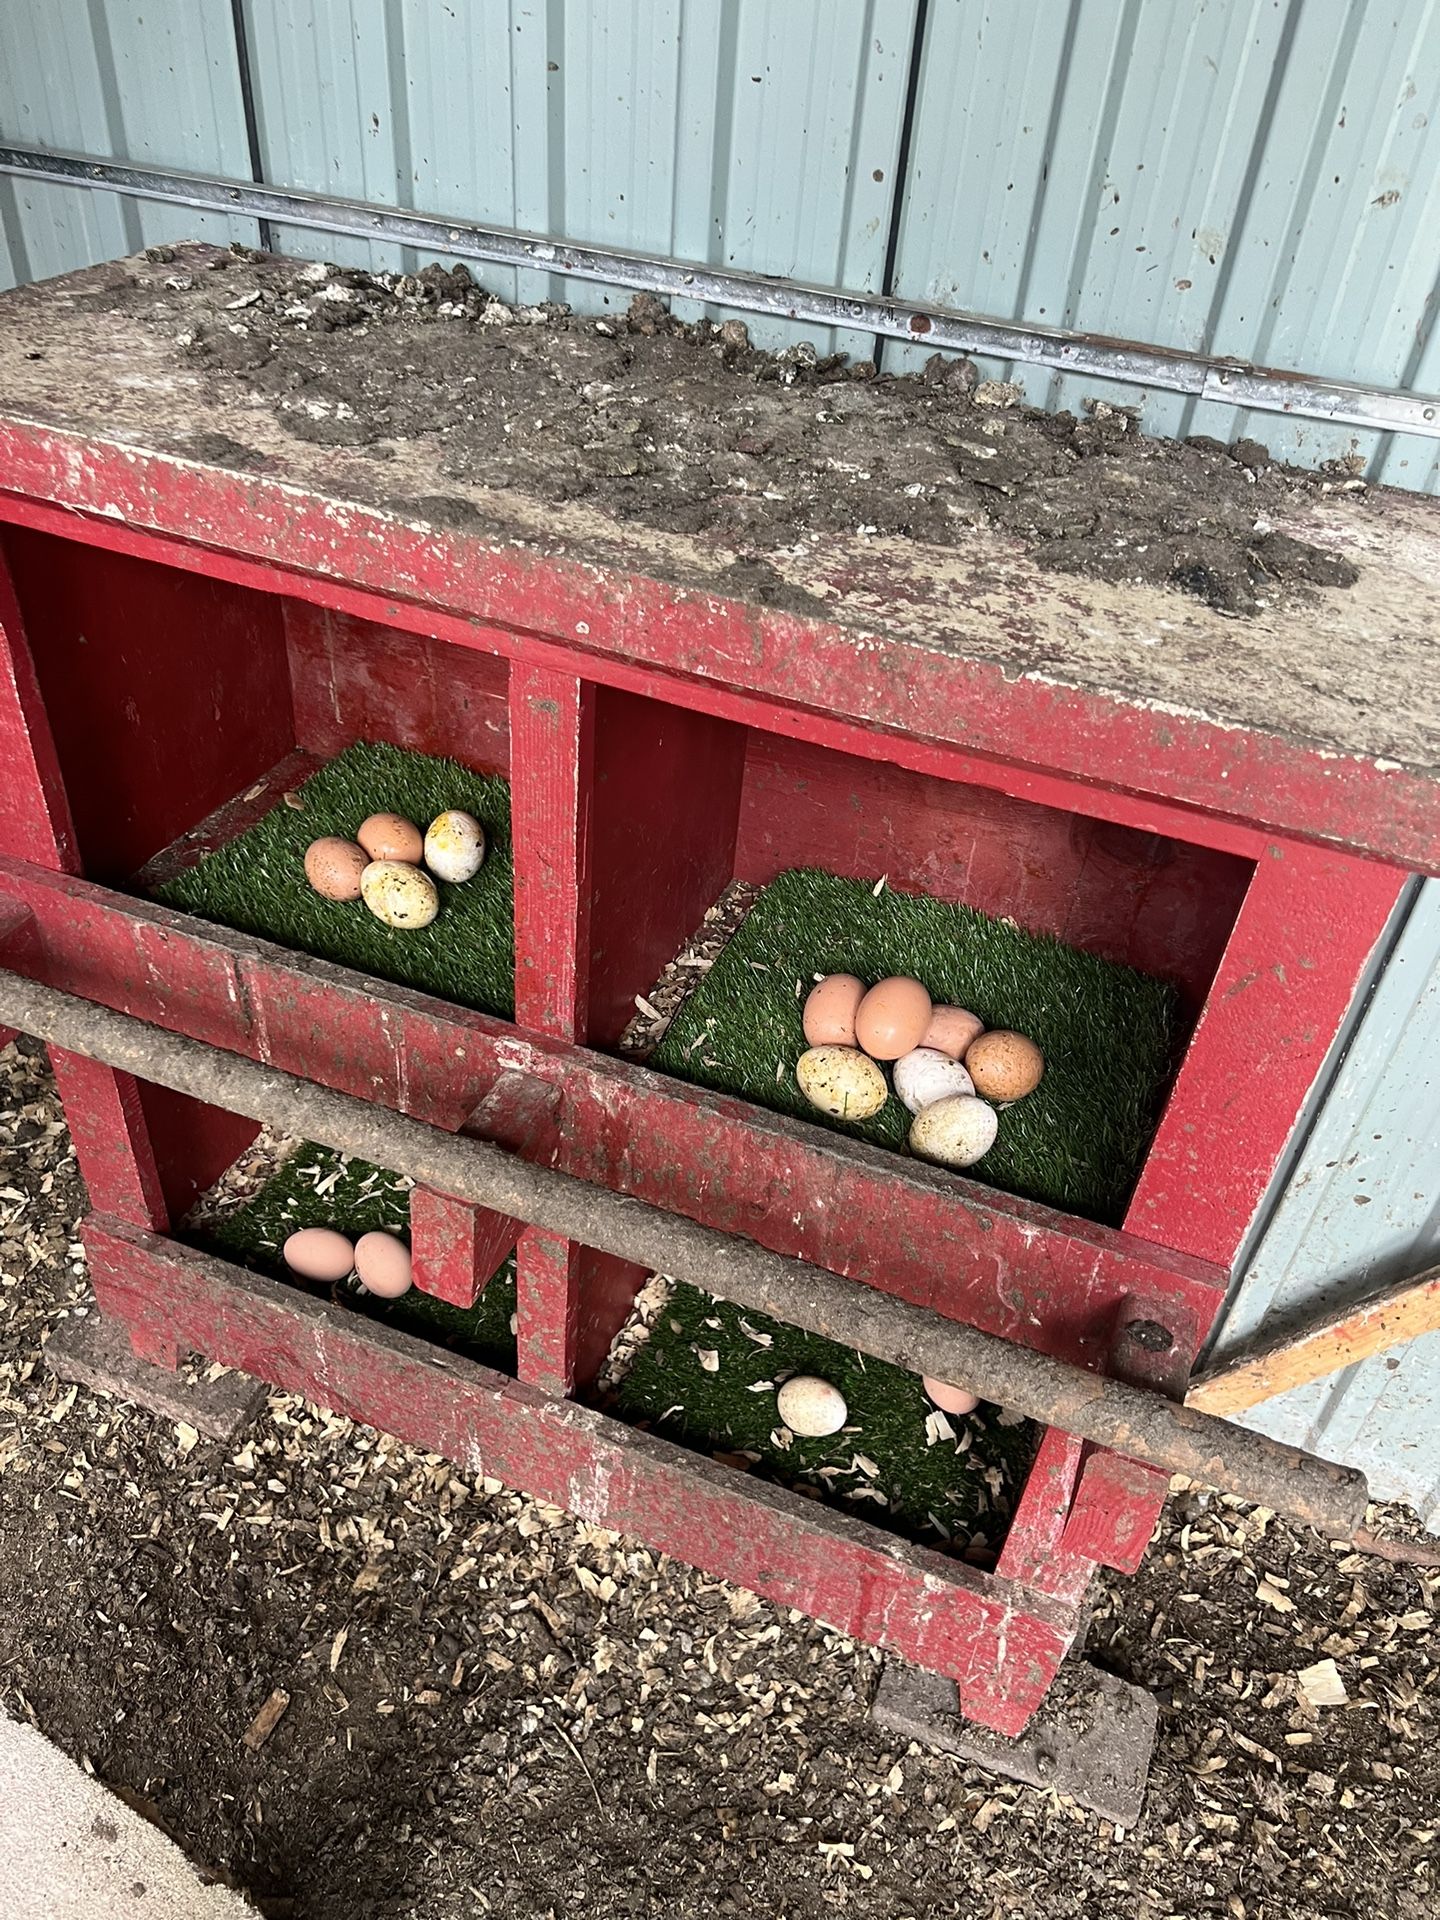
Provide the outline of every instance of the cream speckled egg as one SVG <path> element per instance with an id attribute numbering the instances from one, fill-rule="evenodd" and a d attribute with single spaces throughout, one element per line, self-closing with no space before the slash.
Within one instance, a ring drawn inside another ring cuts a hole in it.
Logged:
<path id="1" fill-rule="evenodd" d="M 411 821 L 395 813 L 384 812 L 369 816 L 358 829 L 356 839 L 373 861 L 395 861 L 416 865 L 422 857 L 423 841 L 419 829 Z"/>
<path id="2" fill-rule="evenodd" d="M 363 1288 L 377 1297 L 391 1299 L 401 1297 L 412 1285 L 412 1257 L 409 1248 L 397 1237 L 384 1231 L 374 1230 L 362 1235 L 355 1248 L 355 1270 Z"/>
<path id="3" fill-rule="evenodd" d="M 912 1124 L 908 1143 L 915 1155 L 953 1169 L 966 1168 L 980 1159 L 995 1141 L 999 1122 L 994 1109 L 978 1098 L 961 1094 L 945 1098 L 921 1111 Z"/>
<path id="4" fill-rule="evenodd" d="M 892 1070 L 895 1093 L 913 1116 L 943 1098 L 975 1092 L 970 1075 L 961 1063 L 936 1048 L 919 1047 L 896 1061 Z"/>
<path id="5" fill-rule="evenodd" d="M 439 896 L 434 881 L 417 867 L 396 861 L 373 861 L 365 868 L 361 881 L 362 898 L 377 919 L 394 928 L 412 930 L 429 925 L 439 912 Z"/>
<path id="6" fill-rule="evenodd" d="M 282 1255 L 286 1265 L 305 1278 L 317 1281 L 339 1281 L 349 1275 L 355 1264 L 355 1249 L 347 1237 L 329 1228 L 306 1228 L 288 1235 L 282 1247 Z"/>
<path id="7" fill-rule="evenodd" d="M 463 883 L 473 877 L 484 861 L 486 850 L 486 836 L 480 822 L 469 813 L 458 809 L 448 809 L 431 822 L 424 839 L 424 860 L 430 871 L 440 879 L 453 884 Z"/>
<path id="8" fill-rule="evenodd" d="M 810 1104 L 837 1119 L 866 1120 L 881 1110 L 889 1094 L 884 1074 L 872 1059 L 852 1047 L 822 1046 L 809 1049 L 798 1061 L 795 1078 Z"/>
<path id="9" fill-rule="evenodd" d="M 795 1434 L 802 1437 L 823 1437 L 836 1433 L 844 1426 L 848 1413 L 846 1402 L 837 1388 L 819 1377 L 801 1375 L 786 1381 L 777 1393 L 777 1411 L 781 1420 Z"/>
<path id="10" fill-rule="evenodd" d="M 943 1412 L 960 1416 L 973 1412 L 979 1406 L 979 1396 L 962 1387 L 928 1376 L 922 1376 L 922 1385 L 931 1402 Z"/>

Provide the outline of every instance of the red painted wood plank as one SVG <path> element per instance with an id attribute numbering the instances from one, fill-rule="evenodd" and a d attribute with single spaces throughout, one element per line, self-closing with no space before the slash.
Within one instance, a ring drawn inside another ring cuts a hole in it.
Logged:
<path id="1" fill-rule="evenodd" d="M 1202 1004 L 1248 883 L 1249 864 L 1233 856 L 931 775 L 758 732 L 750 735 L 735 876 L 761 885 L 793 867 L 813 866 L 868 882 L 883 874 L 894 889 L 923 893 L 1017 920 L 1022 926 L 1176 982 L 1193 1019 Z"/>
<path id="2" fill-rule="evenodd" d="M 1093 1563 L 1061 1546 L 1086 1444 L 1074 1436 L 1053 1428 L 1045 1430 L 1015 1509 L 996 1564 L 997 1575 L 1079 1607 L 1085 1601 L 1093 1575 Z"/>
<path id="3" fill-rule="evenodd" d="M 169 1241 L 92 1216 L 84 1234 L 106 1305 L 140 1335 L 158 1334 L 452 1459 L 473 1475 L 490 1475 L 607 1528 L 634 1533 L 657 1548 L 956 1680 L 965 1712 L 983 1700 L 999 1732 L 1021 1730 L 1071 1642 L 1079 1618 L 1074 1608 L 882 1533 L 859 1521 L 620 1425 L 573 1402 L 558 1401 L 454 1355 Z"/>
<path id="4" fill-rule="evenodd" d="M 502 1074 L 512 1072 L 557 1089 L 565 1103 L 559 1163 L 568 1170 L 997 1332 L 1098 1367 L 1106 1366 L 1126 1303 L 1170 1327 L 1178 1359 L 1190 1360 L 1220 1301 L 1223 1276 L 1211 1266 L 807 1125 L 544 1036 L 526 1036 L 500 1022 L 79 881 L 0 859 L 0 893 L 33 908 L 49 984 L 456 1130 Z"/>
<path id="5" fill-rule="evenodd" d="M 747 731 L 718 718 L 602 686 L 597 692 L 590 811 L 590 979 L 587 1028 L 574 1036 L 605 1047 L 614 1045 L 635 1011 L 635 994 L 648 988 L 694 930 L 733 875 Z"/>
<path id="6" fill-rule="evenodd" d="M 35 674 L 34 664 L 4 552 L 0 545 L 0 793 L 5 799 L 0 811 L 0 851 L 48 867 L 76 872 L 79 865 L 74 829 L 53 738 Z"/>
<path id="7" fill-rule="evenodd" d="M 415 1284 L 420 1290 L 460 1308 L 472 1308 L 484 1288 L 514 1248 L 521 1226 L 512 1218 L 418 1186 L 411 1194 L 410 1229 Z"/>
<path id="8" fill-rule="evenodd" d="M 270 564 L 190 546 L 158 534 L 112 523 L 95 524 L 41 503 L 0 495 L 0 523 L 6 521 L 164 563 L 181 571 L 201 572 L 302 604 L 327 609 L 400 633 L 439 638 L 452 645 L 570 674 L 581 668 L 587 681 L 642 694 L 758 729 L 811 740 L 835 750 L 994 790 L 1018 798 L 1254 859 L 1262 854 L 1271 837 L 1234 816 L 1202 811 L 1158 797 L 1082 780 L 1049 769 L 965 750 L 956 744 L 870 728 L 828 710 L 811 712 L 739 690 L 664 674 L 615 657 L 586 654 L 535 633 L 489 625 L 474 617 L 417 605 L 339 581 L 283 573 Z"/>
<path id="9" fill-rule="evenodd" d="M 1129 1575 L 1139 1570 L 1168 1489 L 1168 1475 L 1159 1469 L 1102 1449 L 1093 1449 L 1086 1454 L 1062 1540 L 1066 1552 Z"/>
<path id="10" fill-rule="evenodd" d="M 590 814 L 596 689 L 567 674 L 517 664 L 511 671 L 512 813 L 516 949 L 516 1021 L 523 1026 L 571 1040 L 585 1038 L 589 989 L 591 884 L 590 879 Z"/>
<path id="11" fill-rule="evenodd" d="M 480 773 L 509 771 L 508 667 L 499 657 L 470 648 L 459 649 L 430 634 L 404 633 L 393 627 L 289 598 L 282 605 L 298 742 L 317 755 L 330 759 L 358 740 L 384 741 L 435 756 L 452 758 Z"/>
<path id="12" fill-rule="evenodd" d="M 86 872 L 121 884 L 157 851 L 272 768 L 296 744 L 279 607 L 227 583 L 13 529 L 4 540 Z"/>
<path id="13" fill-rule="evenodd" d="M 1228 1267 L 1240 1246 L 1381 934 L 1407 881 L 1403 872 L 1293 843 L 1276 847 L 1259 863 L 1128 1212 L 1126 1229 Z"/>
<path id="14" fill-rule="evenodd" d="M 997 665 L 933 653 L 777 607 L 763 607 L 515 548 L 497 549 L 461 531 L 438 537 L 378 511 L 296 494 L 261 475 L 211 470 L 11 420 L 0 422 L 0 458 L 13 493 L 91 513 L 86 538 L 118 549 L 120 522 L 410 602 L 575 642 L 587 651 L 853 720 L 1136 795 L 1170 801 L 1279 833 L 1326 841 L 1427 872 L 1440 873 L 1440 827 L 1432 779 L 1387 762 L 1354 755 L 1319 756 L 1306 743 L 1024 674 L 1013 678 Z"/>
<path id="15" fill-rule="evenodd" d="M 170 1224 L 170 1216 L 145 1117 L 139 1084 L 134 1078 L 62 1049 L 50 1048 L 51 1063 L 92 1206 L 134 1225 L 163 1230 Z"/>

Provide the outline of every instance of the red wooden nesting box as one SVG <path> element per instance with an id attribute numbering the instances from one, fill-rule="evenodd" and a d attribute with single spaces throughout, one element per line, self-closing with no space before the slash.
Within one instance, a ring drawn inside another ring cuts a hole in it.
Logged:
<path id="1" fill-rule="evenodd" d="M 146 1021 L 455 1131 L 469 1123 L 513 1150 L 1027 1345 L 1180 1396 L 1248 1225 L 1410 870 L 1440 871 L 1428 642 L 1439 605 L 1440 509 L 1402 496 L 1377 506 L 1340 489 L 1303 509 L 1308 537 L 1354 553 L 1360 584 L 1234 620 L 1183 596 L 1044 573 L 1016 542 L 980 532 L 962 553 L 856 535 L 768 558 L 766 598 L 753 597 L 732 554 L 696 539 L 446 482 L 452 512 L 406 506 L 436 496 L 436 448 L 407 441 L 385 459 L 292 437 L 269 411 L 202 380 L 142 296 L 177 267 L 134 259 L 0 301 L 0 879 L 10 968 Z M 189 1250 L 171 1224 L 252 1138 L 254 1123 L 63 1052 L 54 1061 L 93 1207 L 85 1232 L 97 1297 L 148 1358 L 194 1349 L 389 1429 L 955 1678 L 965 1713 L 1008 1734 L 1023 1727 L 1076 1635 L 1094 1565 L 1135 1566 L 1165 1491 L 1163 1475 L 1048 1432 L 992 1574 L 919 1547 L 600 1416 L 584 1397 L 643 1274 L 618 1259 L 422 1191 L 412 1213 L 417 1267 L 433 1290 L 466 1302 L 518 1236 L 518 1381 L 453 1358 L 439 1370 L 419 1345 Z M 1082 1222 L 627 1064 L 608 1051 L 643 993 L 732 877 L 758 882 L 805 863 L 967 903 L 1177 982 L 1190 1042 L 1121 1230 Z M 516 883 L 516 1021 L 491 1019 L 158 906 L 128 888 L 177 839 L 233 834 L 311 767 L 362 737 L 415 746 L 511 779 Z M 1140 1320 L 1171 1331 L 1168 1352 L 1124 1336 Z M 230 269 L 238 297 L 266 265 Z"/>

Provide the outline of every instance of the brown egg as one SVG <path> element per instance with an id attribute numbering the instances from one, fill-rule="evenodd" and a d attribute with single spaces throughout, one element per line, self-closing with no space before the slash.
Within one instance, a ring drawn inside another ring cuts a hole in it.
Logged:
<path id="1" fill-rule="evenodd" d="M 815 985 L 806 1000 L 803 1013 L 803 1028 L 807 1044 L 812 1047 L 830 1045 L 854 1047 L 856 1043 L 856 1015 L 866 990 L 863 982 L 852 974 L 841 973 L 828 976 Z"/>
<path id="2" fill-rule="evenodd" d="M 350 1274 L 355 1264 L 355 1248 L 346 1236 L 328 1228 L 308 1228 L 292 1233 L 283 1243 L 282 1254 L 285 1262 L 291 1269 L 305 1278 L 317 1281 L 340 1281 Z"/>
<path id="3" fill-rule="evenodd" d="M 360 877 L 369 859 L 361 845 L 333 836 L 316 840 L 307 848 L 304 864 L 307 881 L 316 892 L 331 901 L 352 901 L 361 898 Z"/>
<path id="4" fill-rule="evenodd" d="M 398 1237 L 382 1231 L 370 1231 L 361 1237 L 355 1247 L 355 1270 L 363 1288 L 378 1297 L 392 1299 L 402 1296 L 412 1285 L 412 1257 L 409 1248 Z"/>
<path id="5" fill-rule="evenodd" d="M 984 1023 L 974 1014 L 962 1008 L 946 1005 L 936 1005 L 933 1009 L 930 1021 L 920 1045 L 937 1050 L 956 1061 L 963 1059 L 969 1047 L 984 1030 Z"/>
<path id="6" fill-rule="evenodd" d="M 877 1060 L 895 1060 L 917 1047 L 931 1020 L 932 1004 L 926 989 L 915 979 L 903 977 L 890 977 L 879 982 L 866 993 L 857 1012 L 855 1024 L 856 1041 L 864 1051 Z"/>
<path id="7" fill-rule="evenodd" d="M 929 1376 L 922 1376 L 922 1384 L 927 1395 L 934 1405 L 947 1414 L 965 1415 L 975 1410 L 979 1403 L 979 1396 L 965 1389 Z"/>
<path id="8" fill-rule="evenodd" d="M 977 1094 L 989 1100 L 1008 1103 L 1025 1097 L 1039 1085 L 1044 1071 L 1043 1053 L 1033 1041 L 1015 1031 L 996 1029 L 984 1033 L 972 1043 L 965 1056 L 965 1065 L 971 1076 Z"/>
<path id="9" fill-rule="evenodd" d="M 418 827 L 403 817 L 393 813 L 379 813 L 368 817 L 358 830 L 357 839 L 372 861 L 392 861 L 418 865 L 422 859 L 425 841 Z"/>

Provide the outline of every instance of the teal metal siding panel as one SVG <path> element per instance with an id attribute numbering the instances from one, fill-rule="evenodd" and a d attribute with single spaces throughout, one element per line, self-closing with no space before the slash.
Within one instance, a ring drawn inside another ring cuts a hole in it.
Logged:
<path id="1" fill-rule="evenodd" d="M 529 229 L 866 289 L 878 288 L 885 263 L 916 0 L 728 0 L 637 0 L 633 6 L 569 6 L 537 0 L 450 10 L 407 0 L 246 1 L 264 173 L 275 181 Z M 485 283 L 512 299 L 564 298 L 585 312 L 628 304 L 630 293 L 544 275 L 475 268 Z M 289 252 L 327 251 L 355 263 L 393 269 L 420 263 L 403 250 L 290 231 L 279 239 Z M 772 345 L 805 336 L 804 330 L 760 321 L 754 331 Z M 844 350 L 870 354 L 871 336 L 845 334 Z"/>
<path id="2" fill-rule="evenodd" d="M 971 0 L 934 0 L 929 15 L 897 255 L 896 292 L 981 312 L 1402 387 L 1437 382 L 1433 348 L 1440 223 L 1440 11 L 1435 0 L 1399 0 L 1381 9 L 1362 0 L 1198 0 L 1182 10 L 1130 0 L 1080 0 L 1004 8 Z M 1191 402 L 1116 384 L 992 364 L 985 372 L 1020 380 L 1033 402 L 1077 409 L 1092 397 L 1141 407 L 1146 431 L 1260 437 L 1280 456 L 1308 463 L 1345 457 L 1403 485 L 1436 487 L 1435 443 L 1394 444 L 1381 436 Z M 923 354 L 898 348 L 885 363 L 915 365 Z"/>
<path id="3" fill-rule="evenodd" d="M 1259 1332 L 1268 1334 L 1440 1262 L 1440 881 L 1421 888 L 1246 1271 L 1233 1293 L 1215 1343 L 1214 1357 L 1222 1360 Z M 1378 1497 L 1408 1500 L 1440 1531 L 1440 1335 L 1431 1335 L 1306 1388 L 1289 1392 L 1252 1410 L 1243 1424 L 1367 1471 Z"/>
<path id="4" fill-rule="evenodd" d="M 0 7 L 0 133 L 7 139 L 106 153 L 123 159 L 249 177 L 249 162 L 229 0 L 145 0 L 144 4 L 98 7 L 81 0 L 8 1 Z M 6 248 L 0 263 L 13 282 L 45 278 L 168 240 L 192 237 L 256 244 L 256 222 L 125 200 L 120 196 L 5 179 L 0 179 L 0 228 Z"/>

